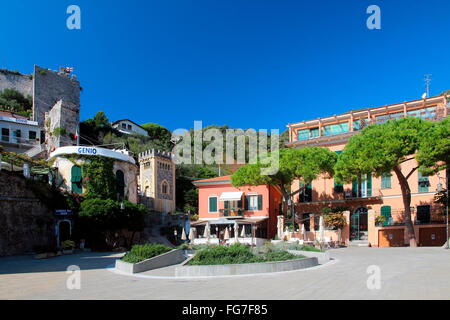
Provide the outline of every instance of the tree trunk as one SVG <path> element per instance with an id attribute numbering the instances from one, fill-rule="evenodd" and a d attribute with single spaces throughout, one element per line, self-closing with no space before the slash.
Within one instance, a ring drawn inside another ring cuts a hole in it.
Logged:
<path id="1" fill-rule="evenodd" d="M 400 167 L 396 165 L 393 169 L 399 181 L 402 193 L 402 198 L 404 207 L 405 215 L 404 220 L 406 228 L 406 235 L 409 240 L 410 247 L 417 247 L 417 243 L 415 235 L 414 228 L 411 216 L 411 207 L 410 209 L 411 201 L 411 192 L 408 181 L 401 171 Z"/>

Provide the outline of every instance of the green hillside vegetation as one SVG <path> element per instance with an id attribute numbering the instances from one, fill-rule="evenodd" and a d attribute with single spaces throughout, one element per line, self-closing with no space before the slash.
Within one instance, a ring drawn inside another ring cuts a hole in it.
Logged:
<path id="1" fill-rule="evenodd" d="M 14 89 L 9 89 L 7 88 L 0 92 L 0 110 L 5 110 L 20 114 L 27 117 L 30 117 L 32 113 L 32 106 L 33 104 L 32 97 L 29 95 L 26 97 L 18 91 Z"/>
<path id="2" fill-rule="evenodd" d="M 172 134 L 169 130 L 161 125 L 154 123 L 147 123 L 140 125 L 147 131 L 149 136 L 124 134 L 112 127 L 110 121 L 104 112 L 100 111 L 95 116 L 80 123 L 80 143 L 84 145 L 93 145 L 118 148 L 123 147 L 131 151 L 136 160 L 139 153 L 151 149 L 155 149 L 168 152 L 172 151 L 174 144 L 171 142 Z M 209 165 L 205 164 L 195 164 L 177 165 L 176 174 L 176 201 L 178 209 L 187 212 L 196 213 L 198 210 L 198 191 L 191 181 L 215 177 L 221 175 L 233 174 L 241 165 L 235 163 L 236 155 L 236 149 L 233 159 L 228 161 L 233 163 L 220 165 L 214 164 Z M 225 136 L 226 130 L 231 128 L 226 125 L 220 126 L 212 125 L 202 129 L 203 132 L 209 129 L 217 129 L 224 135 L 224 155 L 226 143 Z M 288 139 L 288 131 L 286 130 L 280 137 L 279 147 L 283 148 Z M 249 140 L 247 137 L 245 142 L 246 154 L 246 159 L 248 162 L 248 146 Z M 191 141 L 191 146 L 193 151 L 193 144 L 194 130 L 190 129 Z M 268 135 L 268 148 L 270 151 L 270 139 L 274 137 Z M 203 142 L 203 150 L 209 143 Z"/>

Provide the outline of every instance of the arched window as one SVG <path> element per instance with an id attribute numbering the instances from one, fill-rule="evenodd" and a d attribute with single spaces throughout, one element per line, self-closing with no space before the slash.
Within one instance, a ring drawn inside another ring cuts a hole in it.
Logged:
<path id="1" fill-rule="evenodd" d="M 167 182 L 165 181 L 163 181 L 162 186 L 162 193 L 164 194 L 168 194 L 168 188 L 169 190 L 168 186 L 169 187 Z"/>
<path id="2" fill-rule="evenodd" d="M 118 195 L 120 199 L 122 199 L 124 198 L 125 188 L 125 182 L 124 175 L 123 171 L 119 170 L 117 170 L 116 173 L 116 192 Z"/>
<path id="3" fill-rule="evenodd" d="M 74 165 L 71 169 L 71 189 L 73 193 L 82 194 L 82 171 L 80 166 Z"/>

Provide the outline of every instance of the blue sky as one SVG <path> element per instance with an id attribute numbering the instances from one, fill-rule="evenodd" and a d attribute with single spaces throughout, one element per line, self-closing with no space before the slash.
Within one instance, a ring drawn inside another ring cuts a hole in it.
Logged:
<path id="1" fill-rule="evenodd" d="M 53 69 L 63 66 L 73 66 L 83 88 L 81 119 L 91 117 L 99 110 L 105 111 L 111 120 L 129 118 L 139 123 L 157 122 L 171 129 L 193 127 L 193 120 L 202 120 L 204 125 L 212 124 L 243 128 L 285 128 L 286 124 L 344 112 L 350 109 L 384 105 L 419 98 L 424 91 L 423 74 L 432 73 L 431 95 L 435 95 L 450 87 L 450 52 L 448 15 L 450 2 L 446 0 L 413 1 L 401 0 L 327 0 L 304 1 L 298 0 L 220 0 L 100 1 L 78 0 L 30 1 L 16 0 L 0 3 L 0 28 L 2 35 L 0 46 L 0 67 L 30 73 L 34 64 Z M 382 30 L 369 30 L 366 26 L 366 9 L 371 3 L 381 7 Z M 81 7 L 81 30 L 67 30 L 66 25 L 66 9 L 71 3 Z"/>

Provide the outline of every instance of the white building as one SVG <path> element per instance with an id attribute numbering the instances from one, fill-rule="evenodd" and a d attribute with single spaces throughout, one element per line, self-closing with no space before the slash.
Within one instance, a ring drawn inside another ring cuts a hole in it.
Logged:
<path id="1" fill-rule="evenodd" d="M 128 134 L 137 134 L 141 135 L 148 136 L 148 132 L 143 128 L 139 125 L 132 121 L 128 119 L 121 119 L 123 120 L 118 120 L 112 123 L 112 127 L 123 133 Z"/>
<path id="2" fill-rule="evenodd" d="M 32 148 L 38 146 L 40 146 L 42 137 L 41 136 L 41 128 L 36 121 L 30 121 L 27 117 L 7 111 L 0 111 L 0 142 L 3 146 L 5 151 L 19 153 L 23 153 Z"/>

